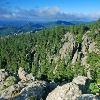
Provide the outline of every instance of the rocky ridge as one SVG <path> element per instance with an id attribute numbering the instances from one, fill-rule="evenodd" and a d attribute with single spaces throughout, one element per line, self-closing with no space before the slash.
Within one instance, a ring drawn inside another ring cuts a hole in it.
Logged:
<path id="1" fill-rule="evenodd" d="M 3 88 L 0 88 L 0 100 L 6 100 L 8 99 L 13 100 L 11 99 L 16 100 L 30 100 L 30 98 L 35 98 L 37 100 L 42 100 L 40 99 L 46 100 L 44 99 L 49 100 L 99 100 L 99 97 L 96 96 L 92 94 L 86 94 L 87 92 L 87 86 L 89 85 L 90 79 L 88 77 L 82 76 L 75 77 L 72 82 L 68 83 L 66 83 L 63 85 L 58 85 L 58 87 L 56 83 L 48 83 L 44 81 L 34 80 L 36 79 L 32 80 L 31 78 L 27 80 L 23 80 L 23 79 L 21 76 L 20 78 L 20 81 L 16 83 L 13 76 L 9 76 L 11 80 L 5 81 L 8 79 L 6 78 L 4 80 L 4 76 L 2 80 L 3 80 L 3 84 L 6 82 L 4 81 L 8 82 L 8 84 L 8 85 L 1 86 L 3 85 L 0 86 Z M 19 75 L 19 77 L 21 73 L 22 76 L 22 74 L 24 72 L 26 73 L 23 68 L 18 68 L 20 73 L 18 73 Z M 4 72 L 2 74 L 6 73 L 6 71 L 2 71 Z M 20 72 L 21 69 L 24 70 Z M 23 77 L 25 78 L 28 74 L 27 75 Z M 9 81 L 10 81 L 12 82 L 10 84 Z M 6 76 L 6 74 L 4 75 Z"/>

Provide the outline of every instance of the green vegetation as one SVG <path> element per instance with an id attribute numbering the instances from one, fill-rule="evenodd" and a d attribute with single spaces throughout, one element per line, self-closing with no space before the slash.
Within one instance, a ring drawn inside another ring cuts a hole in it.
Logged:
<path id="1" fill-rule="evenodd" d="M 100 83 L 100 55 L 98 55 L 93 52 L 91 53 L 89 53 L 88 56 L 87 62 L 90 64 L 91 68 L 92 81 L 95 83 L 91 83 L 89 88 L 92 94 L 93 92 L 95 94 L 100 92 L 100 88 L 98 86 Z"/>
<path id="2" fill-rule="evenodd" d="M 80 62 L 80 58 L 75 65 L 71 65 L 72 57 L 73 55 L 69 53 L 70 54 L 66 55 L 66 60 L 58 58 L 58 61 L 55 62 L 55 57 L 59 56 L 59 51 L 63 44 L 64 44 L 61 40 L 67 32 L 70 32 L 75 35 L 76 40 L 77 44 L 80 43 L 81 45 L 82 41 L 82 36 L 89 30 L 91 30 L 91 32 L 87 34 L 94 40 L 97 42 L 97 46 L 99 49 L 100 45 L 100 34 L 99 27 L 100 29 L 100 24 L 99 20 L 98 22 L 86 24 L 79 25 L 61 26 L 57 26 L 52 28 L 46 29 L 44 29 L 40 31 L 35 33 L 23 34 L 10 36 L 0 37 L 0 68 L 4 68 L 12 75 L 14 72 L 16 77 L 17 76 L 17 72 L 19 67 L 24 67 L 27 72 L 32 72 L 35 77 L 37 78 L 50 81 L 54 80 L 55 81 L 61 81 L 65 80 L 70 81 L 72 80 L 74 76 L 81 75 L 86 75 L 86 73 L 83 66 L 81 66 Z M 100 76 L 100 56 L 94 53 L 90 53 L 88 56 L 88 60 L 87 61 L 91 66 L 92 75 L 94 83 L 98 82 L 96 81 L 100 82 L 99 78 Z M 97 32 L 96 34 L 92 34 L 96 32 L 94 31 L 98 31 Z"/>
<path id="3" fill-rule="evenodd" d="M 91 83 L 89 88 L 91 92 L 91 93 L 95 94 L 100 92 L 100 90 L 97 84 L 95 83 Z"/>

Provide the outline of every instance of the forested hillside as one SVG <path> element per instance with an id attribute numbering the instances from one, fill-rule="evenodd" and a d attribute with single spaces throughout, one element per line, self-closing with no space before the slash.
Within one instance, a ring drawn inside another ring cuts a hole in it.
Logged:
<path id="1" fill-rule="evenodd" d="M 100 84 L 100 21 L 98 21 L 93 23 L 87 24 L 78 25 L 62 26 L 56 26 L 52 28 L 44 29 L 38 32 L 26 34 L 23 34 L 11 36 L 0 37 L 0 69 L 6 69 L 6 71 L 8 71 L 10 75 L 15 75 L 13 76 L 17 77 L 18 70 L 21 66 L 22 67 L 29 73 L 31 73 L 38 79 L 49 81 L 61 82 L 65 81 L 70 82 L 75 76 L 82 75 L 89 77 L 92 80 L 89 89 L 92 93 L 96 93 L 100 90 L 99 89 L 96 84 Z"/>

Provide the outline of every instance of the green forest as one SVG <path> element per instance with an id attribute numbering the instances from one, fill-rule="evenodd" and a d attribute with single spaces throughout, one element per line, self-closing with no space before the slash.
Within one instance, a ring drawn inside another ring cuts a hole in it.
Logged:
<path id="1" fill-rule="evenodd" d="M 85 69 L 85 67 L 81 65 L 81 60 L 79 59 L 76 61 L 74 65 L 72 64 L 73 54 L 74 51 L 69 51 L 64 59 L 61 59 L 60 56 L 59 52 L 62 47 L 64 43 L 68 41 L 68 39 L 62 41 L 62 39 L 67 32 L 71 33 L 74 36 L 76 44 L 79 45 L 80 45 L 78 49 L 77 47 L 78 53 L 81 52 L 81 45 L 83 40 L 82 39 L 83 35 L 88 31 L 91 31 L 86 34 L 92 39 L 92 40 L 96 42 L 96 45 L 99 50 L 100 50 L 100 20 L 96 21 L 98 22 L 92 22 L 92 23 L 76 25 L 62 26 L 55 26 L 51 28 L 45 28 L 37 32 L 33 33 L 32 32 L 28 33 L 18 34 L 20 35 L 2 36 L 0 38 L 0 69 L 6 69 L 6 71 L 8 71 L 10 75 L 15 75 L 13 76 L 17 77 L 17 75 L 19 67 L 23 67 L 28 73 L 32 73 L 37 79 L 49 81 L 61 82 L 65 81 L 69 82 L 72 81 L 73 77 L 80 75 L 82 75 L 86 76 L 86 73 L 87 69 Z M 99 90 L 97 86 L 98 82 L 100 85 L 100 55 L 95 53 L 96 52 L 91 52 L 93 53 L 88 53 L 87 62 L 90 66 L 90 68 L 92 79 L 90 87 L 89 87 L 91 92 L 94 93 L 95 93 Z"/>

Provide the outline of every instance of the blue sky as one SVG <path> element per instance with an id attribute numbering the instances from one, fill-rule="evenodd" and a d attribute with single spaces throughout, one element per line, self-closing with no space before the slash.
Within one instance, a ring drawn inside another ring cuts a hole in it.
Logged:
<path id="1" fill-rule="evenodd" d="M 100 0 L 0 0 L 0 19 L 5 19 L 12 20 L 10 19 L 17 20 L 36 20 L 34 21 L 38 20 L 42 21 L 55 20 L 86 20 L 95 20 L 99 18 L 100 16 Z"/>

